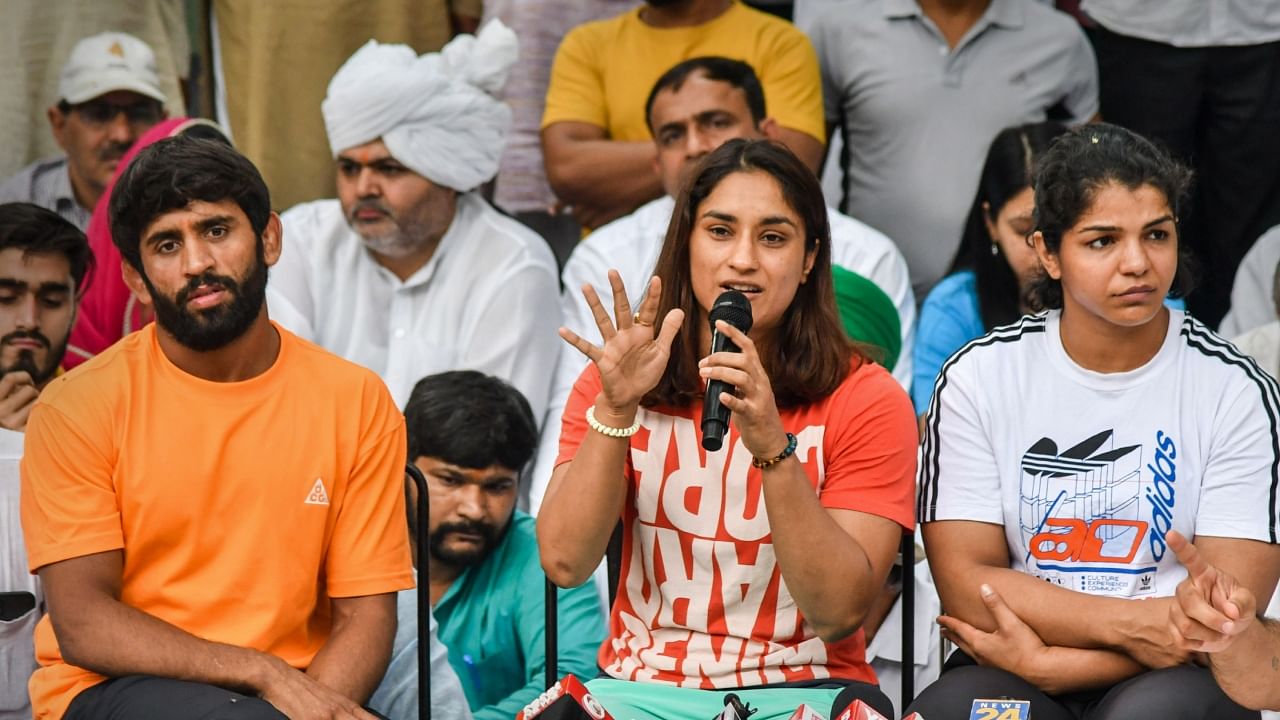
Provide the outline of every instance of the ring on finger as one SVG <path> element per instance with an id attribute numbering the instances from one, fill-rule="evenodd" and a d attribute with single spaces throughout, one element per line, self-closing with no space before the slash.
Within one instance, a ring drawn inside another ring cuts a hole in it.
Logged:
<path id="1" fill-rule="evenodd" d="M 640 313 L 635 313 L 633 317 L 633 324 L 649 327 L 652 324 L 643 320 L 642 319 Z"/>

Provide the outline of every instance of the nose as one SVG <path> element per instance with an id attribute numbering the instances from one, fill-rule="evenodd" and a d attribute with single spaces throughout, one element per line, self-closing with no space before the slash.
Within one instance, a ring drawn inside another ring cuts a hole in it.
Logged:
<path id="1" fill-rule="evenodd" d="M 737 272 L 747 272 L 758 268 L 757 244 L 753 235 L 743 232 L 733 239 L 728 262 L 730 267 Z"/>
<path id="2" fill-rule="evenodd" d="M 689 130 L 686 141 L 686 153 L 688 158 L 695 159 L 702 157 L 715 149 L 712 139 L 709 135 L 700 128 L 695 126 Z"/>
<path id="3" fill-rule="evenodd" d="M 1127 238 L 1122 244 L 1119 270 L 1125 275 L 1140 276 L 1146 273 L 1150 266 L 1150 262 L 1146 247 L 1140 238 Z"/>
<path id="4" fill-rule="evenodd" d="M 213 267 L 214 259 L 208 244 L 198 239 L 189 239 L 182 244 L 182 257 L 184 274 L 189 277 L 197 277 Z"/>
<path id="5" fill-rule="evenodd" d="M 479 485 L 468 485 L 463 488 L 459 489 L 457 496 L 457 514 L 464 519 L 470 521 L 476 521 L 485 519 L 486 509 L 483 491 Z"/>
<path id="6" fill-rule="evenodd" d="M 29 331 L 38 328 L 38 299 L 34 293 L 25 293 L 19 301 L 16 310 L 16 327 L 20 330 Z"/>
<path id="7" fill-rule="evenodd" d="M 376 173 L 370 168 L 362 167 L 357 175 L 355 184 L 356 188 L 357 196 L 362 198 L 369 197 L 377 197 L 381 195 L 380 186 L 378 182 Z"/>
<path id="8" fill-rule="evenodd" d="M 108 136 L 112 141 L 119 143 L 132 143 L 135 138 L 134 136 L 133 127 L 129 122 L 128 117 L 125 111 L 121 109 L 117 110 L 108 122 L 106 127 Z"/>

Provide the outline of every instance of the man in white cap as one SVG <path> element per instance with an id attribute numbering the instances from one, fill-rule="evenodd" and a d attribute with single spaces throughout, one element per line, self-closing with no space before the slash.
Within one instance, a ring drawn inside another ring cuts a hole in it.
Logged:
<path id="1" fill-rule="evenodd" d="M 37 161 L 0 184 L 0 202 L 29 202 L 54 211 L 85 231 L 93 210 L 115 172 L 118 162 L 136 140 L 166 115 L 154 52 L 146 43 L 131 35 L 119 32 L 106 32 L 79 40 L 60 74 L 57 103 L 46 110 L 53 136 L 66 155 Z"/>
<path id="2" fill-rule="evenodd" d="M 494 21 L 476 36 L 460 35 L 440 52 L 417 56 L 408 46 L 367 43 L 334 74 L 321 108 L 337 169 L 338 198 L 301 204 L 283 214 L 285 250 L 270 279 L 268 300 L 272 317 L 292 331 L 380 374 L 401 408 L 418 379 L 445 370 L 474 369 L 509 381 L 528 399 L 537 418 L 542 418 L 559 349 L 558 277 L 552 252 L 537 234 L 496 211 L 475 190 L 495 175 L 512 117 L 508 107 L 493 97 L 517 56 L 515 33 Z"/>

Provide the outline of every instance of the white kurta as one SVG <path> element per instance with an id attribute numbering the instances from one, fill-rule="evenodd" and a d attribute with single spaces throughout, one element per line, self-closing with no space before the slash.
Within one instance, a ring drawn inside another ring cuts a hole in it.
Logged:
<path id="1" fill-rule="evenodd" d="M 608 269 L 618 270 L 633 306 L 638 306 L 661 249 L 674 208 L 674 198 L 664 196 L 595 231 L 575 248 L 562 273 L 564 287 L 561 303 L 565 326 L 594 343 L 600 343 L 600 335 L 580 288 L 592 283 L 607 307 L 611 306 Z M 916 310 L 905 259 L 890 239 L 871 227 L 828 207 L 832 236 L 831 263 L 870 279 L 889 297 L 898 311 L 903 343 L 892 375 L 907 389 L 912 377 L 911 357 L 914 339 Z M 531 513 L 538 509 L 557 455 L 561 412 L 574 383 L 588 361 L 567 343 L 561 353 L 528 500 Z"/>
<path id="2" fill-rule="evenodd" d="M 543 417 L 559 348 L 559 287 L 554 256 L 540 236 L 492 208 L 474 192 L 459 195 L 455 217 L 431 259 L 404 282 L 376 262 L 347 223 L 337 199 L 303 203 L 284 213 L 284 252 L 272 270 L 268 290 L 269 311 L 273 319 L 295 333 L 380 374 L 399 406 L 403 408 L 415 383 L 424 376 L 449 370 L 472 369 L 501 377 L 523 392 L 538 419 Z"/>

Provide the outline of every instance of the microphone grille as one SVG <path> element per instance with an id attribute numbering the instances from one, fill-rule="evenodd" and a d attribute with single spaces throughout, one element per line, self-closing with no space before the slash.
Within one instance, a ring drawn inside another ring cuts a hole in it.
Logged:
<path id="1" fill-rule="evenodd" d="M 713 328 L 717 320 L 723 320 L 743 332 L 749 331 L 753 322 L 750 302 L 742 292 L 735 290 L 728 290 L 718 296 L 709 314 L 709 321 Z"/>

